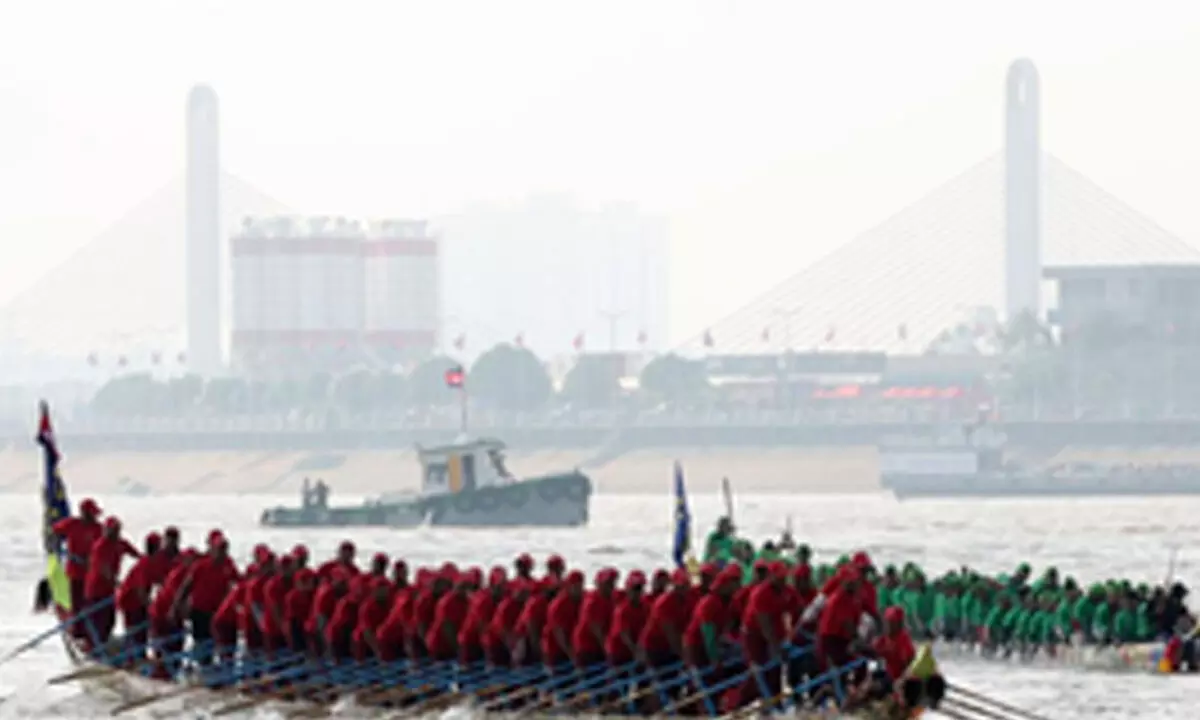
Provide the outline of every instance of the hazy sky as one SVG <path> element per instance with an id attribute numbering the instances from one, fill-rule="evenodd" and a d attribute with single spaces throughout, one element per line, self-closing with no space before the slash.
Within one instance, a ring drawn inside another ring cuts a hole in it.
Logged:
<path id="1" fill-rule="evenodd" d="M 1003 72 L 1013 57 L 1031 56 L 1042 74 L 1044 143 L 1049 150 L 1184 238 L 1200 241 L 1195 168 L 1200 167 L 1200 4 L 1182 2 L 1022 1 L 735 2 L 446 0 L 361 2 L 0 0 L 0 303 L 23 288 L 182 169 L 184 96 L 194 81 L 212 82 L 220 97 L 224 164 L 234 173 L 304 213 L 423 216 L 451 212 L 469 203 L 564 190 L 590 204 L 631 199 L 672 221 L 672 329 L 687 336 L 1001 147 Z"/>

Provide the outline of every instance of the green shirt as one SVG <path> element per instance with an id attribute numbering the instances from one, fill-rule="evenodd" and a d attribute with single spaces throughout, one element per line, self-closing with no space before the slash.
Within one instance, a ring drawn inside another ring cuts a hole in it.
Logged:
<path id="1" fill-rule="evenodd" d="M 1116 642 L 1125 643 L 1138 641 L 1137 622 L 1136 613 L 1132 610 L 1122 608 L 1117 611 L 1113 617 L 1112 624 L 1112 639 Z"/>

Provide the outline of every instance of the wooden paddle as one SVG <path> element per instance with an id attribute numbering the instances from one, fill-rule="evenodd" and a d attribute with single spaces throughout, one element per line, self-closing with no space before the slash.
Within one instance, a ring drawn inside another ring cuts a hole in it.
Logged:
<path id="1" fill-rule="evenodd" d="M 1003 720 L 1006 716 L 1011 716 L 1025 720 L 1051 720 L 1046 717 L 982 694 L 959 685 L 953 685 L 947 684 L 947 690 L 957 693 L 977 703 L 994 708 L 994 712 L 1002 712 L 1007 715 L 998 715 Z M 971 706 L 961 699 L 956 698 L 955 702 L 966 707 Z"/>

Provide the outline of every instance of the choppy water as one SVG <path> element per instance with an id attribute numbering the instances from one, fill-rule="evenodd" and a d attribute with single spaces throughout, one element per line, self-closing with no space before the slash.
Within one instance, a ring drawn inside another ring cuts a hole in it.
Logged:
<path id="1" fill-rule="evenodd" d="M 1051 563 L 1082 580 L 1117 574 L 1157 583 L 1163 579 L 1171 546 L 1182 547 L 1176 573 L 1191 585 L 1200 585 L 1200 501 L 1188 499 L 898 503 L 884 496 L 752 496 L 739 497 L 735 517 L 742 531 L 759 540 L 778 533 L 790 515 L 797 538 L 812 544 L 821 557 L 863 547 L 880 563 L 914 560 L 933 570 L 966 564 L 990 571 L 1009 569 L 1024 560 L 1040 567 Z M 625 570 L 668 563 L 672 508 L 668 497 L 595 497 L 590 528 L 578 530 L 492 531 L 361 531 L 352 533 L 361 553 L 381 550 L 404 556 L 414 563 L 509 563 L 518 552 L 562 553 L 571 564 L 590 570 L 609 564 Z M 950 680 L 1058 720 L 1102 717 L 1194 720 L 1200 716 L 1200 678 L 1088 673 L 967 661 L 942 663 Z M 319 555 L 330 554 L 346 532 L 264 530 L 255 526 L 261 506 L 276 503 L 276 498 L 122 498 L 100 499 L 106 510 L 121 517 L 131 538 L 170 522 L 182 527 L 186 541 L 198 540 L 213 526 L 225 528 L 240 559 L 259 541 L 283 547 L 303 540 Z M 49 618 L 29 613 L 32 587 L 42 569 L 36 496 L 0 496 L 0 654 L 52 626 Z M 106 704 L 72 686 L 46 687 L 45 680 L 68 669 L 60 643 L 50 641 L 0 669 L 0 717 L 80 717 L 108 715 Z M 718 497 L 692 498 L 697 541 L 722 509 Z"/>

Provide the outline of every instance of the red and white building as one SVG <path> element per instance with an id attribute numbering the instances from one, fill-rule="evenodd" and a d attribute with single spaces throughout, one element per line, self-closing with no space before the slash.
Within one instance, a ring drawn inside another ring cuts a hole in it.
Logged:
<path id="1" fill-rule="evenodd" d="M 280 367 L 281 362 L 300 364 L 296 369 L 318 367 L 332 369 L 366 361 L 389 362 L 427 357 L 436 347 L 439 312 L 438 299 L 438 242 L 428 232 L 424 221 L 360 221 L 337 217 L 296 217 L 246 218 L 240 231 L 231 238 L 233 315 L 231 348 L 235 366 L 258 372 Z"/>

